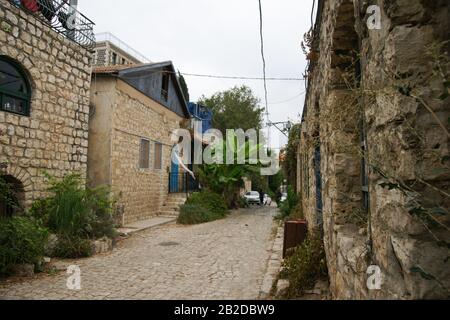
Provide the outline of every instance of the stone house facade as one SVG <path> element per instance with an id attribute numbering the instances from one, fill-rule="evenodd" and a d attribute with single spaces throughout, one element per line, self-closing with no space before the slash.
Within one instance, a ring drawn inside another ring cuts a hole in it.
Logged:
<path id="1" fill-rule="evenodd" d="M 156 216 L 160 214 L 169 196 L 169 172 L 173 172 L 171 154 L 174 143 L 171 139 L 171 134 L 189 119 L 189 113 L 171 61 L 131 67 L 127 66 L 113 66 L 94 69 L 92 77 L 91 98 L 92 111 L 90 120 L 89 135 L 88 172 L 89 183 L 95 186 L 108 184 L 118 199 L 119 222 L 124 225 Z"/>
<path id="2" fill-rule="evenodd" d="M 115 65 L 133 65 L 146 63 L 150 63 L 151 61 L 112 34 L 108 32 L 96 34 L 96 41 L 93 58 L 93 65 L 99 67 L 103 67 Z"/>
<path id="3" fill-rule="evenodd" d="M 319 4 L 316 24 L 306 39 L 309 50 L 308 87 L 302 123 L 301 140 L 298 155 L 298 178 L 303 209 L 311 229 L 323 231 L 332 294 L 337 299 L 424 299 L 450 297 L 449 209 L 450 205 L 450 124 L 449 75 L 450 5 L 449 1 L 323 0 Z"/>
<path id="4" fill-rule="evenodd" d="M 5 0 L 0 0 L 0 142 L 0 160 L 2 164 L 0 175 L 15 187 L 16 195 L 22 207 L 27 207 L 35 200 L 45 195 L 47 186 L 44 171 L 55 177 L 61 177 L 66 174 L 76 172 L 85 178 L 87 173 L 88 133 L 91 61 L 90 42 L 89 36 L 81 41 L 76 36 L 69 38 L 61 32 L 57 32 L 57 24 L 51 23 L 39 12 L 32 13 Z M 83 21 L 85 32 L 94 25 L 88 21 Z M 3 203 L 1 211 L 8 211 Z M 76 29 L 71 35 L 79 34 Z M 59 9 L 66 10 L 66 6 Z"/>

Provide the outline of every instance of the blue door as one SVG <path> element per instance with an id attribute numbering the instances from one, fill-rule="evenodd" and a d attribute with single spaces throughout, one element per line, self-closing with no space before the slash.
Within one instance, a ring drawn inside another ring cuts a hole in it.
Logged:
<path id="1" fill-rule="evenodd" d="M 171 165 L 170 180 L 170 193 L 178 193 L 179 191 L 179 164 L 172 161 Z"/>

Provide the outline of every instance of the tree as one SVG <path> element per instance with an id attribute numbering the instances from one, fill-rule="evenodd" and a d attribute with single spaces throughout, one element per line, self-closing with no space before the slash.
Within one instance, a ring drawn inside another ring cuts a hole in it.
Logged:
<path id="1" fill-rule="evenodd" d="M 227 129 L 242 129 L 245 131 L 249 129 L 253 129 L 260 130 L 262 127 L 262 117 L 264 109 L 259 107 L 260 100 L 255 96 L 250 88 L 244 85 L 240 87 L 237 86 L 229 90 L 217 93 L 208 98 L 203 95 L 198 103 L 205 106 L 213 111 L 213 127 L 219 130 L 225 135 Z"/>
<path id="2" fill-rule="evenodd" d="M 181 89 L 185 98 L 186 102 L 188 102 L 190 101 L 189 90 L 187 84 L 183 75 L 178 71 L 178 80 L 180 84 Z"/>
<path id="3" fill-rule="evenodd" d="M 297 158 L 298 148 L 300 141 L 301 128 L 301 124 L 295 124 L 292 128 L 289 134 L 289 141 L 286 147 L 285 152 L 285 159 L 283 162 L 283 167 L 285 175 L 288 180 L 288 184 L 296 188 L 297 180 Z"/>
<path id="4" fill-rule="evenodd" d="M 207 189 L 222 195 L 225 199 L 229 208 L 237 208 L 239 200 L 239 192 L 241 187 L 243 187 L 243 177 L 251 178 L 253 175 L 260 174 L 261 164 L 250 164 L 249 155 L 259 152 L 260 145 L 252 146 L 248 141 L 242 146 L 237 146 L 237 139 L 234 147 L 233 154 L 234 164 L 206 164 L 200 165 L 197 169 L 201 184 Z M 245 152 L 245 164 L 238 164 L 238 158 L 241 151 Z M 224 140 L 223 143 L 223 155 L 222 153 L 224 163 L 226 159 L 227 149 L 228 145 Z M 214 148 L 213 152 L 213 156 L 217 156 L 218 152 Z"/>

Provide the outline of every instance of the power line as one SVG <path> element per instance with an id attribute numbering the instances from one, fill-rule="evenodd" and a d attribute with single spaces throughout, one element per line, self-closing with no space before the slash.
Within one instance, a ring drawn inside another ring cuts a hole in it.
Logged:
<path id="1" fill-rule="evenodd" d="M 264 46 L 263 25 L 263 20 L 262 5 L 261 0 L 258 0 L 259 6 L 260 27 L 260 34 L 261 50 L 261 54 L 263 66 L 263 77 L 264 85 L 265 97 L 266 115 L 269 121 L 268 99 L 268 95 L 266 77 L 266 63 L 264 51 Z"/>
<path id="2" fill-rule="evenodd" d="M 264 84 L 265 100 L 266 114 L 268 125 L 268 142 L 270 145 L 270 134 L 271 126 L 274 126 L 276 128 L 287 137 L 286 133 L 282 130 L 275 124 L 274 124 L 270 121 L 270 117 L 268 101 L 267 79 L 266 76 L 266 61 L 264 51 L 264 45 L 263 24 L 263 16 L 262 5 L 261 0 L 258 0 L 259 6 L 260 28 L 261 55 L 263 64 L 263 78 Z"/>
<path id="3" fill-rule="evenodd" d="M 304 81 L 307 79 L 303 78 L 288 78 L 290 77 L 282 78 L 278 78 L 274 77 L 270 78 L 264 77 L 266 78 L 255 77 L 235 76 L 212 75 L 204 74 L 203 74 L 202 74 L 180 73 L 185 76 L 200 77 L 210 78 L 227 79 L 248 80 L 254 80 L 275 81 Z"/>
<path id="4" fill-rule="evenodd" d="M 293 97 L 286 100 L 275 102 L 269 102 L 269 105 L 275 105 L 287 103 L 297 99 L 298 98 L 302 96 L 306 93 L 306 91 L 302 91 L 302 92 Z"/>

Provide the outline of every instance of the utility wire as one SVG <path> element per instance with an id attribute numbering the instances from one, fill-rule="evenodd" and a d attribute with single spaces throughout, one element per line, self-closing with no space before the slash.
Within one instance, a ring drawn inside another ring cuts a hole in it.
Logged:
<path id="1" fill-rule="evenodd" d="M 267 119 L 270 123 L 269 117 L 268 100 L 268 95 L 266 77 L 266 63 L 264 51 L 264 46 L 263 25 L 263 18 L 262 5 L 261 0 L 258 0 L 259 6 L 260 27 L 260 34 L 261 50 L 261 54 L 263 66 L 263 77 L 264 85 L 265 99 L 266 113 Z"/>
<path id="2" fill-rule="evenodd" d="M 269 102 L 269 105 L 277 105 L 287 103 L 295 100 L 299 98 L 304 95 L 306 91 L 302 91 L 302 92 L 293 97 L 286 100 L 275 102 Z"/>
<path id="3" fill-rule="evenodd" d="M 235 76 L 231 76 L 213 75 L 200 74 L 180 73 L 185 76 L 202 77 L 210 78 L 227 79 L 233 79 L 250 80 L 254 80 L 275 81 L 305 81 L 305 78 L 279 78 L 271 77 L 273 78 L 262 77 L 264 78 L 254 77 Z"/>
<path id="4" fill-rule="evenodd" d="M 206 74 L 202 74 L 188 73 L 180 72 L 180 74 L 184 76 L 197 77 L 211 78 L 222 79 L 248 80 L 254 80 L 277 81 L 306 81 L 306 78 L 284 77 L 269 77 L 264 78 L 258 77 L 236 76 L 216 75 Z M 174 72 L 165 70 L 161 70 L 159 71 L 154 71 L 151 73 L 159 73 L 174 74 L 178 75 L 178 72 Z M 127 68 L 123 68 L 122 70 L 127 70 Z M 141 75 L 139 75 L 135 77 L 141 77 Z M 130 76 L 131 79 L 134 76 Z M 130 67 L 130 69 L 132 68 L 134 67 Z"/>
<path id="5" fill-rule="evenodd" d="M 262 60 L 263 64 L 263 79 L 264 83 L 265 101 L 266 114 L 268 125 L 268 142 L 270 145 L 270 129 L 272 125 L 276 128 L 288 138 L 287 134 L 276 125 L 271 123 L 270 117 L 268 99 L 267 81 L 266 74 L 266 61 L 264 51 L 264 45 L 263 24 L 263 16 L 262 5 L 261 0 L 258 0 L 259 6 L 260 28 L 261 53 Z"/>

